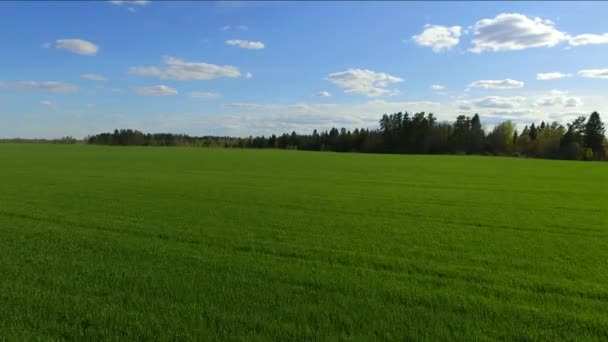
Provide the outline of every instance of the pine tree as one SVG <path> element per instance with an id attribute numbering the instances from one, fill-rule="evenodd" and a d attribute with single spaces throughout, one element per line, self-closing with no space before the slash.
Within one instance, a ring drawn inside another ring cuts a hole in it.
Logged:
<path id="1" fill-rule="evenodd" d="M 586 147 L 592 149 L 594 155 L 603 154 L 603 145 L 605 137 L 605 126 L 601 120 L 600 116 L 597 112 L 593 112 L 590 116 L 585 126 L 585 132 L 584 139 Z"/>
<path id="2" fill-rule="evenodd" d="M 538 134 L 538 131 L 534 123 L 530 126 L 529 133 L 529 135 L 532 140 L 535 140 Z"/>

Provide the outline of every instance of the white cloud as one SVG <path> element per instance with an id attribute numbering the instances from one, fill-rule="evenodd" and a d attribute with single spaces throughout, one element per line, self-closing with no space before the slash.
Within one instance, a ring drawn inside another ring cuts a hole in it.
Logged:
<path id="1" fill-rule="evenodd" d="M 133 5 L 138 5 L 142 6 L 146 5 L 151 1 L 147 0 L 110 0 L 110 4 L 111 3 L 115 5 L 119 5 L 119 6 L 124 4 Z"/>
<path id="2" fill-rule="evenodd" d="M 431 47 L 434 53 L 438 53 L 450 49 L 459 43 L 459 38 L 461 34 L 461 27 L 459 26 L 445 27 L 447 26 L 431 25 L 426 24 L 421 34 L 412 37 L 415 43 L 421 46 Z"/>
<path id="3" fill-rule="evenodd" d="M 384 73 L 380 73 L 369 70 L 357 69 L 349 69 L 345 71 L 329 74 L 327 79 L 331 82 L 339 86 L 344 89 L 345 93 L 351 93 L 363 95 L 371 97 L 394 94 L 399 92 L 395 90 L 387 89 L 388 84 L 403 82 L 403 79 Z"/>
<path id="4" fill-rule="evenodd" d="M 470 84 L 469 88 L 498 89 L 513 89 L 520 88 L 524 86 L 524 82 L 519 81 L 510 79 L 504 79 L 502 80 L 482 80 L 476 81 Z"/>
<path id="5" fill-rule="evenodd" d="M 470 100 L 461 100 L 457 102 L 459 109 L 464 110 L 469 110 L 473 107 L 484 108 L 513 109 L 512 108 L 520 107 L 525 100 L 525 98 L 520 96 L 510 97 L 488 96 L 483 98 Z"/>
<path id="6" fill-rule="evenodd" d="M 581 77 L 589 78 L 608 79 L 608 69 L 584 69 L 586 70 L 581 70 L 576 74 Z"/>
<path id="7" fill-rule="evenodd" d="M 569 77 L 573 75 L 571 74 L 566 74 L 559 72 L 549 72 L 547 73 L 537 73 L 536 78 L 538 80 L 548 80 L 559 79 Z"/>
<path id="8" fill-rule="evenodd" d="M 253 76 L 254 75 L 250 72 L 246 72 L 244 76 L 246 79 L 251 79 Z"/>
<path id="9" fill-rule="evenodd" d="M 190 92 L 189 95 L 189 97 L 199 99 L 214 99 L 220 97 L 220 95 L 219 93 L 209 92 Z"/>
<path id="10" fill-rule="evenodd" d="M 597 34 L 581 34 L 570 38 L 568 43 L 572 46 L 597 45 L 602 44 L 608 44 L 608 33 L 599 35 Z"/>
<path id="11" fill-rule="evenodd" d="M 89 73 L 90 74 L 82 74 L 81 76 L 82 78 L 94 81 L 106 81 L 107 79 L 107 78 L 101 75 L 97 74 L 93 74 Z"/>
<path id="12" fill-rule="evenodd" d="M 232 39 L 225 42 L 227 45 L 234 46 L 245 49 L 254 49 L 252 50 L 264 49 L 265 47 L 264 43 L 257 41 L 240 40 L 236 39 Z"/>
<path id="13" fill-rule="evenodd" d="M 28 89 L 43 90 L 52 92 L 57 93 L 69 93 L 78 91 L 78 87 L 70 84 L 60 82 L 50 81 L 43 82 L 31 81 L 24 81 L 16 83 L 16 87 L 22 89 Z"/>
<path id="14" fill-rule="evenodd" d="M 139 94 L 143 95 L 162 96 L 176 95 L 178 92 L 176 89 L 169 87 L 165 85 L 155 85 L 157 86 L 142 87 L 136 88 L 135 91 Z"/>
<path id="15" fill-rule="evenodd" d="M 562 91 L 552 90 L 549 96 L 545 96 L 541 97 L 535 101 L 534 105 L 538 107 L 551 107 L 560 106 L 569 108 L 578 107 L 582 105 L 583 103 L 580 97 L 571 96 L 567 96 L 567 92 Z"/>
<path id="16" fill-rule="evenodd" d="M 43 44 L 46 48 L 51 47 L 58 49 L 66 50 L 77 54 L 86 55 L 95 55 L 99 51 L 99 47 L 93 43 L 85 40 L 79 39 L 60 39 L 50 43 Z"/>
<path id="17" fill-rule="evenodd" d="M 55 106 L 53 102 L 46 100 L 40 102 L 40 105 L 50 108 L 54 108 L 54 106 Z"/>
<path id="18" fill-rule="evenodd" d="M 445 88 L 445 86 L 441 85 L 431 85 L 431 87 L 429 87 L 433 90 L 439 91 L 440 90 L 444 90 Z"/>
<path id="19" fill-rule="evenodd" d="M 224 77 L 233 78 L 240 77 L 241 75 L 239 68 L 227 65 L 222 66 L 200 62 L 190 62 L 168 56 L 164 57 L 165 69 L 154 67 L 134 67 L 130 68 L 130 73 L 142 76 L 156 76 L 162 79 L 181 80 L 210 80 Z"/>
<path id="20" fill-rule="evenodd" d="M 231 111 L 217 118 L 217 123 L 222 131 L 229 135 L 246 136 L 252 134 L 280 134 L 284 132 L 289 133 L 294 130 L 300 133 L 310 133 L 314 128 L 321 131 L 328 130 L 332 127 L 344 127 L 348 129 L 361 128 L 377 128 L 378 119 L 382 113 L 392 113 L 400 111 L 407 111 L 411 113 L 423 111 L 427 112 L 439 109 L 440 103 L 424 101 L 390 102 L 382 100 L 372 100 L 367 102 L 351 104 L 307 103 L 282 104 L 270 103 L 231 103 L 223 106 Z M 213 123 L 207 122 L 203 126 L 213 126 Z"/>
<path id="21" fill-rule="evenodd" d="M 539 18 L 530 18 L 524 15 L 516 13 L 502 13 L 491 19 L 484 19 L 477 22 L 474 26 L 473 47 L 469 50 L 475 53 L 479 53 L 485 51 L 500 51 L 519 50 L 538 47 L 552 47 L 569 38 L 568 35 L 556 29 L 553 22 Z"/>
<path id="22" fill-rule="evenodd" d="M 482 98 L 466 100 L 458 100 L 441 107 L 440 115 L 463 111 L 471 113 L 479 113 L 484 124 L 490 125 L 506 120 L 512 120 L 520 125 L 543 121 L 548 122 L 557 120 L 563 124 L 571 119 L 573 111 L 590 113 L 597 108 L 605 107 L 607 102 L 598 96 L 579 97 L 571 95 L 564 91 L 554 90 L 550 92 L 538 93 L 529 93 L 525 97 L 519 96 L 508 97 L 490 96 Z M 453 120 L 452 116 L 447 120 Z"/>
<path id="23" fill-rule="evenodd" d="M 321 91 L 316 93 L 313 95 L 316 97 L 331 97 L 331 94 L 329 92 L 325 91 Z"/>

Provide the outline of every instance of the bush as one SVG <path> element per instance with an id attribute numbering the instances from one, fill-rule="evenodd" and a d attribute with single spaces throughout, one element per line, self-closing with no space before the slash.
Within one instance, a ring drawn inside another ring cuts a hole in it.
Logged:
<path id="1" fill-rule="evenodd" d="M 582 160 L 584 156 L 584 152 L 582 148 L 580 146 L 578 142 L 573 141 L 569 143 L 563 148 L 562 152 L 562 156 L 564 159 L 575 160 Z"/>

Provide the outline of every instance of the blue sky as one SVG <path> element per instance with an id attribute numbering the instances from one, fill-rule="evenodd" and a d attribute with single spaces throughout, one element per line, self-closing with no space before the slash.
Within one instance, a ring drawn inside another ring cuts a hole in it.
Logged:
<path id="1" fill-rule="evenodd" d="M 56 137 L 71 135 L 76 137 L 121 128 L 205 135 L 210 134 L 243 136 L 340 127 L 375 127 L 381 114 L 399 111 L 428 111 L 445 120 L 453 120 L 457 115 L 479 113 L 487 126 L 510 118 L 521 126 L 536 120 L 565 122 L 590 111 L 608 112 L 608 100 L 603 98 L 608 88 L 608 25 L 605 20 L 608 3 L 596 2 L 192 2 L 164 1 L 0 2 L 0 38 L 3 48 L 0 57 L 0 137 Z"/>

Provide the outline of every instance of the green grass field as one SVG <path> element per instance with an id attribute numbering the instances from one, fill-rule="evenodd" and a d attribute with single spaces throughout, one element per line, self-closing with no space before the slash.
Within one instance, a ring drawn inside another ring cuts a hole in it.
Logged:
<path id="1" fill-rule="evenodd" d="M 283 151 L 0 144 L 0 340 L 51 339 L 173 339 L 220 340 L 353 339 L 480 340 L 608 340 L 608 164 L 488 157 L 377 155 Z"/>

